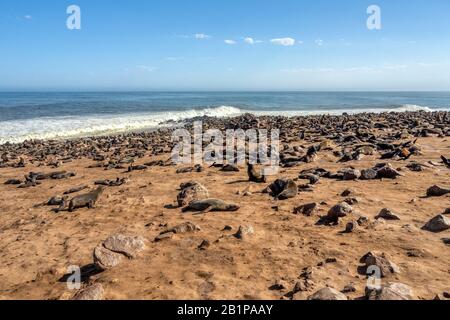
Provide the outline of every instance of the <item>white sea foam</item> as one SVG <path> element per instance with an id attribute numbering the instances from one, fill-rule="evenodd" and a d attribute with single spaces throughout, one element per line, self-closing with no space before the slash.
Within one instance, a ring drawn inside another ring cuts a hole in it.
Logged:
<path id="1" fill-rule="evenodd" d="M 421 106 L 417 105 L 407 104 L 400 107 L 394 108 L 389 110 L 389 111 L 400 112 L 412 112 L 421 111 L 431 112 L 436 111 L 428 107 Z"/>
<path id="2" fill-rule="evenodd" d="M 21 120 L 16 120 L 0 122 L 0 145 L 7 142 L 18 143 L 32 139 L 64 139 L 89 136 L 102 135 L 156 128 L 167 125 L 169 121 L 180 121 L 192 118 L 204 116 L 219 117 L 226 117 L 237 116 L 244 113 L 251 113 L 257 115 L 270 115 L 277 116 L 282 115 L 288 117 L 306 115 L 318 115 L 322 114 L 339 115 L 344 113 L 353 114 L 365 112 L 375 113 L 388 112 L 424 111 L 431 112 L 433 109 L 426 107 L 414 105 L 404 105 L 399 107 L 368 109 L 302 110 L 294 111 L 262 111 L 244 110 L 231 106 L 224 106 L 199 110 L 127 114 L 107 115 L 94 115 L 75 117 L 52 117 Z"/>
<path id="3" fill-rule="evenodd" d="M 160 127 L 164 122 L 173 121 L 181 121 L 186 119 L 204 116 L 219 117 L 238 116 L 242 112 L 237 108 L 226 106 L 216 108 L 208 108 L 200 110 L 194 110 L 150 113 L 105 115 L 94 115 L 75 117 L 50 117 L 31 119 L 6 121 L 0 123 L 0 145 L 7 142 L 18 143 L 32 139 L 62 139 L 100 135 L 148 129 Z"/>
<path id="4" fill-rule="evenodd" d="M 347 109 L 341 109 L 301 110 L 279 111 L 247 111 L 256 115 L 279 116 L 285 116 L 289 117 L 311 115 L 341 115 L 345 113 L 349 114 L 370 113 L 400 112 L 412 112 L 423 111 L 430 112 L 437 111 L 430 108 L 416 105 L 408 105 L 386 108 L 367 108 L 361 109 L 357 108 Z M 447 108 L 442 110 L 448 110 Z"/>

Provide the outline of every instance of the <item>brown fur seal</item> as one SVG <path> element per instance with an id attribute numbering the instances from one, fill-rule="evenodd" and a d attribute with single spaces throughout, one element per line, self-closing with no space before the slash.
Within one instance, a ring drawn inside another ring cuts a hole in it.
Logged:
<path id="1" fill-rule="evenodd" d="M 201 200 L 193 201 L 186 207 L 181 210 L 184 212 L 193 211 L 206 212 L 204 213 L 211 211 L 236 211 L 240 208 L 237 204 L 228 203 L 222 200 L 218 199 L 204 199 L 206 200 Z"/>
<path id="2" fill-rule="evenodd" d="M 98 188 L 97 189 L 85 194 L 80 195 L 75 197 L 69 201 L 68 212 L 73 212 L 75 208 L 76 209 L 80 208 L 87 207 L 90 209 L 94 208 L 96 203 L 104 191 L 105 188 L 102 186 Z"/>
<path id="3" fill-rule="evenodd" d="M 291 179 L 278 179 L 268 187 L 268 190 L 273 197 L 279 200 L 285 200 L 296 197 L 298 193 L 298 188 L 294 181 Z"/>
<path id="4" fill-rule="evenodd" d="M 262 174 L 256 170 L 253 164 L 248 164 L 248 170 L 247 170 L 249 178 L 249 181 L 257 183 L 265 183 L 267 182 L 267 178 Z"/>

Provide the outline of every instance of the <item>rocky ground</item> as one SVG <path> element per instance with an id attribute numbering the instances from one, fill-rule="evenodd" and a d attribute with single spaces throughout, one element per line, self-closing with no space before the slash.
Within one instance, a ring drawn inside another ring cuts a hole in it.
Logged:
<path id="1" fill-rule="evenodd" d="M 173 165 L 170 160 L 171 130 L 60 141 L 28 141 L 17 145 L 7 144 L 0 147 L 0 299 L 374 299 L 448 299 L 450 290 L 450 160 L 450 113 L 402 113 L 299 117 L 292 118 L 243 116 L 230 119 L 203 118 L 204 128 L 232 129 L 237 128 L 277 128 L 281 130 L 281 169 L 277 176 L 260 177 L 259 165 L 249 175 L 247 166 L 214 166 L 190 167 Z M 80 290 L 68 290 L 69 266 L 81 266 L 82 286 Z M 367 272 L 375 270 L 381 277 L 380 288 L 368 286 Z"/>

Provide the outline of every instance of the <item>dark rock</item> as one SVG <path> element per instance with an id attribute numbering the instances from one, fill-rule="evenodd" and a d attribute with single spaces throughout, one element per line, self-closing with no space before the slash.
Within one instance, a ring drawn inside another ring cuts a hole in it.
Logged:
<path id="1" fill-rule="evenodd" d="M 249 225 L 245 225 L 247 226 L 240 226 L 237 232 L 234 236 L 238 239 L 244 240 L 249 236 L 253 235 L 254 233 L 254 228 L 251 226 Z"/>
<path id="2" fill-rule="evenodd" d="M 389 166 L 384 166 L 377 171 L 377 177 L 381 179 L 381 178 L 388 179 L 395 179 L 400 176 L 402 176 L 398 171 Z"/>
<path id="3" fill-rule="evenodd" d="M 336 205 L 329 210 L 327 217 L 333 221 L 337 221 L 338 218 L 346 217 L 347 215 L 352 213 L 353 212 L 353 208 L 348 204 L 346 202 L 342 202 L 342 203 Z"/>
<path id="4" fill-rule="evenodd" d="M 294 210 L 294 214 L 302 214 L 306 216 L 312 216 L 319 208 L 320 207 L 318 203 L 309 203 L 295 208 Z"/>
<path id="5" fill-rule="evenodd" d="M 269 287 L 269 290 L 276 291 L 281 291 L 286 289 L 286 284 L 282 281 L 278 280 L 280 281 L 276 281 L 276 283 Z"/>
<path id="6" fill-rule="evenodd" d="M 359 200 L 358 199 L 353 197 L 354 198 L 347 198 L 343 201 L 346 203 L 352 206 L 353 205 L 355 205 L 359 203 Z"/>
<path id="7" fill-rule="evenodd" d="M 438 197 L 443 196 L 450 193 L 450 189 L 443 188 L 439 186 L 435 185 L 434 185 L 427 190 L 427 196 L 430 197 Z"/>
<path id="8" fill-rule="evenodd" d="M 372 169 L 366 169 L 361 171 L 361 178 L 359 179 L 366 180 L 372 180 L 377 179 L 378 174 L 376 170 Z"/>
<path id="9" fill-rule="evenodd" d="M 360 178 L 361 177 L 361 173 L 359 170 L 350 168 L 348 169 L 341 170 L 343 180 L 349 181 L 352 180 L 356 180 Z"/>
<path id="10" fill-rule="evenodd" d="M 369 224 L 370 223 L 370 219 L 366 217 L 362 216 L 357 219 L 357 222 L 359 226 L 365 226 Z"/>
<path id="11" fill-rule="evenodd" d="M 350 197 L 348 196 L 354 195 L 355 191 L 352 189 L 346 189 L 346 190 L 342 192 L 341 196 L 344 197 Z"/>
<path id="12" fill-rule="evenodd" d="M 397 265 L 389 260 L 384 253 L 377 252 L 373 251 L 375 252 L 370 252 L 364 256 L 363 256 L 361 260 L 365 265 L 367 268 L 372 267 L 374 266 L 379 268 L 381 278 L 388 276 L 387 275 L 395 273 L 399 273 L 400 271 Z"/>
<path id="13" fill-rule="evenodd" d="M 380 212 L 376 217 L 375 219 L 379 219 L 381 218 L 387 220 L 400 220 L 400 218 L 389 210 L 385 208 L 380 211 Z"/>
<path id="14" fill-rule="evenodd" d="M 349 283 L 351 284 L 346 285 L 342 291 L 342 293 L 352 293 L 356 292 L 356 289 L 353 283 Z"/>
<path id="15" fill-rule="evenodd" d="M 438 215 L 429 221 L 422 229 L 427 231 L 434 232 L 441 232 L 450 229 L 450 219 L 446 217 L 443 215 Z"/>
<path id="16" fill-rule="evenodd" d="M 210 242 L 207 240 L 203 240 L 201 244 L 198 247 L 199 250 L 207 250 L 210 246 Z"/>
<path id="17" fill-rule="evenodd" d="M 358 226 L 358 223 L 354 221 L 350 221 L 352 222 L 347 223 L 345 230 L 345 233 L 351 233 L 356 230 L 357 230 Z"/>
<path id="18" fill-rule="evenodd" d="M 320 180 L 320 176 L 310 173 L 304 173 L 306 174 L 301 174 L 299 175 L 299 179 L 302 179 L 309 180 L 309 184 L 313 185 L 318 183 Z"/>
<path id="19" fill-rule="evenodd" d="M 423 167 L 424 166 L 419 163 L 415 162 L 408 164 L 406 167 L 410 170 L 414 172 L 420 172 L 424 171 Z"/>

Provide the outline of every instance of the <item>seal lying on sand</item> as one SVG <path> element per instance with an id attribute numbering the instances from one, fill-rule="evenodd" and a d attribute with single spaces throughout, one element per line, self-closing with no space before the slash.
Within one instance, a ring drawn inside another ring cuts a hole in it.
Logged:
<path id="1" fill-rule="evenodd" d="M 108 180 L 110 179 L 104 180 L 99 180 L 95 181 L 95 185 L 99 185 L 113 187 L 117 187 L 122 185 L 128 182 L 128 179 L 126 178 L 119 178 L 119 177 L 115 179 L 117 180 Z"/>
<path id="2" fill-rule="evenodd" d="M 248 164 L 248 170 L 247 170 L 249 178 L 249 181 L 257 183 L 265 183 L 267 182 L 267 178 L 262 174 L 255 169 L 254 165 L 250 164 Z"/>
<path id="3" fill-rule="evenodd" d="M 182 212 L 195 211 L 201 212 L 220 211 L 237 211 L 240 207 L 237 205 L 232 203 L 228 203 L 222 200 L 218 199 L 204 199 L 206 200 L 201 200 L 193 201 L 186 207 L 182 209 Z"/>
<path id="4" fill-rule="evenodd" d="M 298 188 L 294 181 L 291 179 L 277 179 L 277 180 L 266 188 L 264 192 L 268 193 L 276 199 L 281 200 L 285 200 L 296 197 L 298 193 Z"/>

